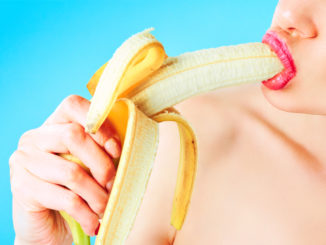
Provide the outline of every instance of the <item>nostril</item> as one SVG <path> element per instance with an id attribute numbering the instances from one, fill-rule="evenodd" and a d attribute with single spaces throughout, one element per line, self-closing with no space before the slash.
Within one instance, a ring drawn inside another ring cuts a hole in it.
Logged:
<path id="1" fill-rule="evenodd" d="M 290 28 L 286 28 L 288 29 L 286 30 L 289 35 L 294 38 L 305 38 L 305 39 L 310 38 L 314 38 L 318 35 L 317 34 L 316 32 L 311 32 L 313 31 L 307 32 L 309 31 L 305 32 L 301 31 L 296 28 L 292 27 L 288 27 Z"/>
<path id="2" fill-rule="evenodd" d="M 297 38 L 299 35 L 298 31 L 294 28 L 292 27 L 287 29 L 289 30 L 288 31 L 290 35 L 294 38 Z"/>

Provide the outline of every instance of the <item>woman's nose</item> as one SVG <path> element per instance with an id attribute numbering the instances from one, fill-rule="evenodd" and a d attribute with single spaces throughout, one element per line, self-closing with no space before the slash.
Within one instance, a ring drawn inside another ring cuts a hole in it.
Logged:
<path id="1" fill-rule="evenodd" d="M 281 29 L 290 35 L 295 38 L 313 38 L 317 36 L 318 32 L 315 24 L 313 20 L 313 13 L 315 5 L 313 4 L 314 0 L 280 0 L 277 6 L 275 11 L 271 28 L 279 28 Z"/>

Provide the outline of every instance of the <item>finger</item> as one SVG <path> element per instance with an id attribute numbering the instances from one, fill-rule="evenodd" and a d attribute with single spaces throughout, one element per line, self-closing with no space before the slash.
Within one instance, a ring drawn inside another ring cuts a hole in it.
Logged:
<path id="1" fill-rule="evenodd" d="M 53 124 L 74 122 L 79 124 L 85 127 L 86 120 L 86 116 L 90 105 L 90 102 L 86 99 L 77 95 L 71 95 L 66 98 L 58 107 L 52 115 L 45 121 L 44 125 Z M 119 137 L 115 130 L 113 126 L 109 121 L 110 120 L 105 120 L 103 124 L 96 134 L 91 134 L 91 137 L 100 145 L 105 148 L 112 157 L 116 158 L 120 156 L 121 150 L 120 142 Z M 110 145 L 110 147 L 105 147 L 105 143 L 109 140 L 116 143 Z"/>
<path id="2" fill-rule="evenodd" d="M 86 234 L 91 235 L 95 235 L 95 231 L 99 224 L 98 217 L 88 206 L 81 197 L 71 191 L 66 189 L 63 187 L 43 181 L 32 174 L 25 169 L 20 167 L 19 171 L 15 171 L 15 175 L 13 185 L 15 185 L 15 181 L 18 177 L 23 180 L 24 186 L 22 187 L 18 187 L 18 191 L 15 191 L 15 197 L 20 193 L 18 192 L 23 192 L 25 197 L 24 206 L 28 206 L 28 202 L 35 206 L 35 202 L 39 205 L 39 209 L 44 208 L 60 211 L 63 210 L 71 216 L 80 224 Z"/>
<path id="3" fill-rule="evenodd" d="M 113 138 L 109 138 L 104 145 L 105 150 L 109 153 L 112 158 L 116 159 L 120 157 L 121 153 L 121 146 L 120 141 L 117 140 Z"/>
<path id="4" fill-rule="evenodd" d="M 108 199 L 108 193 L 90 176 L 87 173 L 82 167 L 75 163 L 64 159 L 56 155 L 40 151 L 35 148 L 34 150 L 30 149 L 28 153 L 18 151 L 14 154 L 19 154 L 23 155 L 20 164 L 31 173 L 44 181 L 65 186 L 70 189 L 84 199 L 88 204 L 91 209 L 101 217 L 103 216 Z"/>
<path id="5" fill-rule="evenodd" d="M 29 133 L 29 140 L 25 140 L 25 144 L 20 145 L 20 149 L 24 151 L 24 147 L 29 148 L 31 144 L 28 142 L 33 142 L 36 147 L 43 151 L 51 153 L 70 153 L 81 160 L 89 169 L 92 175 L 103 188 L 115 175 L 115 169 L 113 161 L 109 156 L 83 129 L 79 124 L 73 123 L 68 124 L 62 124 L 46 125 Z M 38 159 L 41 163 L 42 159 Z M 34 155 L 40 154 L 38 153 Z"/>

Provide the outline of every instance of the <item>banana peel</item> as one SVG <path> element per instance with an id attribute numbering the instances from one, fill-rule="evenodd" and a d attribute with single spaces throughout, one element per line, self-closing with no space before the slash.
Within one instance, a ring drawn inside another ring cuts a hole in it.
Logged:
<path id="1" fill-rule="evenodd" d="M 272 77 L 283 70 L 283 65 L 277 57 L 266 44 L 258 43 L 244 44 L 197 51 L 183 54 L 176 57 L 167 57 L 163 45 L 150 34 L 152 27 L 134 35 L 127 40 L 117 49 L 112 58 L 95 73 L 87 85 L 88 89 L 93 96 L 87 118 L 85 130 L 90 133 L 95 133 L 107 118 L 111 121 L 120 137 L 122 145 L 122 152 L 115 180 L 96 241 L 96 245 L 123 244 L 128 236 L 145 192 L 155 157 L 158 141 L 158 123 L 166 121 L 172 121 L 177 123 L 180 136 L 180 155 L 178 172 L 171 217 L 171 224 L 178 230 L 182 228 L 189 206 L 197 169 L 197 144 L 195 134 L 189 124 L 172 106 L 192 96 L 227 86 L 259 82 Z M 73 231 L 76 224 L 72 222 L 68 223 Z M 65 215 L 68 220 L 73 218 Z M 81 161 L 69 158 L 76 162 Z"/>

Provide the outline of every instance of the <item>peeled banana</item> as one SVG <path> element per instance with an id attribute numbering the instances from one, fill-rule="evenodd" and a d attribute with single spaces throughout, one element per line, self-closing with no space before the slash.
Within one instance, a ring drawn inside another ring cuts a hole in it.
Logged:
<path id="1" fill-rule="evenodd" d="M 222 87 L 246 83 L 253 83 L 269 79 L 284 69 L 282 63 L 266 44 L 260 43 L 252 43 L 209 49 L 186 53 L 176 57 L 168 57 L 165 52 L 163 46 L 150 32 L 154 28 L 150 28 L 132 36 L 121 45 L 114 54 L 112 58 L 97 71 L 91 79 L 87 86 L 93 96 L 87 118 L 85 130 L 91 133 L 95 133 L 107 117 L 111 121 L 120 137 L 123 146 L 115 180 L 95 244 L 114 245 L 123 244 L 130 231 L 144 195 L 156 153 L 158 141 L 158 123 L 166 121 L 173 121 L 177 123 L 180 135 L 180 158 L 171 218 L 171 224 L 177 229 L 181 229 L 187 213 L 196 174 L 197 154 L 197 145 L 195 135 L 191 127 L 172 106 L 192 96 Z"/>

